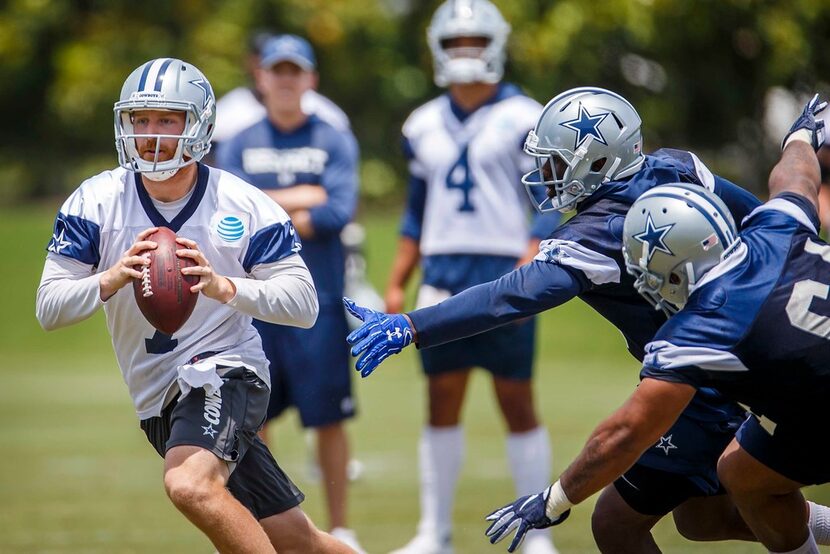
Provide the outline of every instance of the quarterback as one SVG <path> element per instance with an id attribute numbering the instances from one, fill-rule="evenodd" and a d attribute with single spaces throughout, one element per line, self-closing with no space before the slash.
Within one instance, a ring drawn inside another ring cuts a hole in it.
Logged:
<path id="1" fill-rule="evenodd" d="M 301 246 L 288 215 L 262 193 L 235 176 L 198 163 L 209 150 L 215 118 L 215 98 L 209 82 L 196 67 L 179 59 L 165 58 L 145 62 L 128 76 L 114 108 L 116 145 L 121 166 L 88 179 L 64 202 L 57 216 L 37 296 L 37 318 L 47 331 L 76 323 L 103 307 L 118 362 L 146 436 L 164 460 L 164 487 L 172 503 L 223 552 L 353 552 L 330 536 L 317 530 L 298 506 L 304 498 L 256 435 L 266 415 L 270 386 L 267 361 L 251 317 L 286 325 L 310 327 L 317 317 L 318 305 L 313 280 L 298 253 Z M 143 318 L 132 296 L 131 284 L 150 261 L 139 253 L 158 246 L 145 238 L 162 225 L 178 234 L 179 256 L 192 259 L 196 265 L 180 271 L 200 278 L 191 290 L 201 293 L 191 318 L 171 337 L 156 330 Z"/>

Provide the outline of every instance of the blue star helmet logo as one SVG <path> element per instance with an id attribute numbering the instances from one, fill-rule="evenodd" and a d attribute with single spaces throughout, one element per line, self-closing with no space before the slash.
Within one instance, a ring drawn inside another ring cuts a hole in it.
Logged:
<path id="1" fill-rule="evenodd" d="M 566 121 L 559 124 L 576 132 L 577 134 L 575 141 L 574 150 L 580 147 L 589 137 L 593 137 L 604 145 L 608 144 L 598 127 L 610 114 L 610 112 L 605 112 L 592 115 L 580 102 L 579 107 L 579 116 L 575 119 Z"/>
<path id="2" fill-rule="evenodd" d="M 204 79 L 200 78 L 188 82 L 202 89 L 204 96 L 203 102 L 202 109 L 206 108 L 208 104 L 208 100 L 213 94 L 210 84 Z"/>
<path id="3" fill-rule="evenodd" d="M 673 228 L 674 223 L 659 227 L 656 227 L 649 212 L 647 215 L 646 227 L 644 231 L 638 234 L 634 235 L 635 240 L 649 244 L 648 253 L 648 262 L 650 262 L 654 252 L 658 250 L 672 256 L 673 254 L 672 250 L 665 244 L 664 240 L 669 231 Z"/>

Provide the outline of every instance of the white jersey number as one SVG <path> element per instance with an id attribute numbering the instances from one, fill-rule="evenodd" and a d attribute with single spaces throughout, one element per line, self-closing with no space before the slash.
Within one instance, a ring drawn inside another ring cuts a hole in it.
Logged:
<path id="1" fill-rule="evenodd" d="M 458 206 L 458 211 L 463 212 L 474 212 L 475 208 L 470 200 L 470 192 L 475 183 L 471 180 L 468 159 L 468 146 L 465 146 L 459 158 L 453 165 L 448 172 L 446 180 L 446 185 L 448 189 L 458 189 L 462 191 L 463 197 L 462 203 Z"/>
<path id="2" fill-rule="evenodd" d="M 830 285 L 818 282 L 810 279 L 806 279 L 795 283 L 793 290 L 786 307 L 786 311 L 791 324 L 795 327 L 812 334 L 825 338 L 830 339 L 830 317 L 814 313 L 809 310 L 813 298 L 817 297 L 823 300 L 827 299 L 830 292 Z M 809 239 L 805 243 L 804 251 L 809 254 L 819 255 L 825 262 L 830 263 L 830 246 L 816 243 Z"/>

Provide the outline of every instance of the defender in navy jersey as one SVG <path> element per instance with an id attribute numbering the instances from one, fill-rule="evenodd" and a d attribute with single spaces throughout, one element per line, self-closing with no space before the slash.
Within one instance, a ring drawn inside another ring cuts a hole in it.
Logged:
<path id="1" fill-rule="evenodd" d="M 526 151 L 539 159 L 538 168 L 523 178 L 531 189 L 543 187 L 549 191 L 539 210 L 576 210 L 576 214 L 544 240 L 534 261 L 492 282 L 473 287 L 434 306 L 397 316 L 360 312 L 367 318 L 363 328 L 349 336 L 354 356 L 363 353 L 356 366 L 367 376 L 384 358 L 414 339 L 420 348 L 428 348 L 482 332 L 536 314 L 579 296 L 623 332 L 630 353 L 642 361 L 644 348 L 667 318 L 655 310 L 633 290 L 633 278 L 627 274 L 621 252 L 623 220 L 634 200 L 643 193 L 663 183 L 682 182 L 713 191 L 722 198 L 738 222 L 760 203 L 754 196 L 710 172 L 692 152 L 665 149 L 643 156 L 639 114 L 625 99 L 610 91 L 594 88 L 578 88 L 562 93 L 547 104 L 527 142 Z M 633 551 L 656 546 L 649 530 L 671 510 L 683 535 L 704 540 L 727 537 L 752 538 L 750 533 L 720 489 L 716 474 L 716 461 L 744 417 L 743 409 L 707 389 L 699 394 L 671 431 L 647 450 L 627 474 L 605 490 L 596 507 L 593 530 L 599 548 L 605 552 Z M 403 339 L 375 332 L 392 323 L 403 330 Z"/>
<path id="2" fill-rule="evenodd" d="M 87 179 L 63 204 L 57 217 L 37 297 L 37 317 L 44 329 L 55 329 L 86 319 L 103 306 L 118 362 L 148 440 L 164 460 L 164 486 L 173 504 L 223 552 L 325 551 L 342 553 L 354 551 L 316 529 L 298 507 L 304 496 L 286 476 L 257 435 L 267 412 L 270 380 L 260 338 L 251 325 L 252 316 L 285 325 L 310 327 L 317 317 L 318 305 L 311 275 L 299 255 L 300 245 L 288 215 L 258 190 L 231 174 L 198 163 L 209 150 L 215 115 L 215 99 L 209 82 L 197 68 L 180 60 L 165 58 L 147 62 L 128 75 L 115 108 L 116 143 L 121 167 Z M 156 330 L 142 317 L 129 286 L 150 262 L 140 253 L 158 246 L 146 238 L 163 225 L 178 233 L 179 256 L 193 259 L 197 265 L 180 271 L 200 277 L 192 292 L 201 292 L 190 319 L 171 337 Z"/>
<path id="3" fill-rule="evenodd" d="M 537 119 L 542 107 L 512 84 L 501 82 L 509 26 L 494 5 L 487 0 L 448 0 L 438 7 L 426 34 L 434 59 L 436 84 L 449 90 L 414 110 L 403 125 L 403 148 L 409 164 L 408 199 L 402 221 L 400 237 L 385 296 L 387 312 L 402 311 L 406 284 L 420 262 L 423 275 L 416 306 L 430 306 L 469 287 L 498 278 L 533 258 L 541 241 L 559 224 L 559 214 L 534 214 L 520 176 L 532 168 L 532 161 L 521 152 L 522 141 Z M 428 383 L 428 418 L 419 442 L 421 515 L 416 536 L 393 554 L 443 554 L 451 551 L 452 506 L 465 448 L 461 412 L 472 367 L 489 371 L 500 410 L 508 429 L 506 446 L 508 462 L 518 495 L 532 492 L 549 481 L 551 451 L 546 428 L 540 424 L 534 408 L 531 375 L 534 355 L 535 321 L 531 318 L 490 332 L 419 352 Z M 549 532 L 540 531 L 527 539 L 527 554 L 555 554 Z"/>
<path id="4" fill-rule="evenodd" d="M 647 346 L 640 387 L 623 406 L 596 428 L 579 456 L 552 487 L 533 497 L 520 499 L 488 517 L 494 522 L 488 532 L 494 543 L 517 529 L 514 545 L 527 528 L 544 527 L 564 521 L 572 505 L 585 499 L 623 472 L 655 438 L 665 434 L 699 390 L 713 386 L 732 399 L 745 403 L 753 412 L 719 460 L 718 473 L 752 531 L 771 552 L 818 553 L 815 538 L 828 542 L 827 507 L 806 504 L 798 489 L 803 485 L 830 481 L 825 459 L 830 450 L 822 439 L 825 402 L 830 389 L 830 348 L 826 299 L 830 246 L 817 239 L 819 168 L 814 151 L 821 143 L 822 125 L 814 115 L 826 106 L 815 96 L 785 139 L 784 154 L 769 178 L 771 200 L 748 215 L 739 234 L 725 204 L 711 191 L 679 182 L 651 188 L 634 203 L 625 218 L 623 237 L 626 268 L 636 278 L 635 287 L 649 303 L 673 315 Z"/>
<path id="5" fill-rule="evenodd" d="M 303 426 L 316 431 L 322 480 L 325 486 L 331 532 L 359 549 L 353 532 L 346 525 L 346 507 L 348 443 L 343 422 L 355 414 L 347 352 L 341 340 L 348 332 L 346 317 L 340 300 L 344 290 L 345 254 L 339 235 L 344 226 L 352 219 L 356 205 L 358 149 L 354 136 L 347 130 L 338 130 L 314 115 L 305 115 L 300 101 L 313 82 L 315 59 L 310 45 L 305 39 L 292 35 L 280 35 L 267 42 L 263 48 L 257 79 L 269 115 L 220 146 L 217 156 L 219 165 L 252 183 L 288 212 L 303 242 L 302 256 L 314 280 L 320 304 L 320 315 L 312 329 L 298 329 L 256 321 L 270 365 L 273 384 L 268 419 L 275 418 L 292 405 L 297 408 Z"/>

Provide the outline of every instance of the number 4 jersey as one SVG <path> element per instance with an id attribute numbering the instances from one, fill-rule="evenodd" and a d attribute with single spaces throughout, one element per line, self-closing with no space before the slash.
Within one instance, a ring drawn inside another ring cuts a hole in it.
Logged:
<path id="1" fill-rule="evenodd" d="M 313 284 L 297 252 L 301 246 L 287 214 L 262 192 L 229 173 L 198 164 L 198 181 L 186 197 L 166 205 L 153 200 L 146 192 L 138 174 L 120 169 L 106 171 L 84 182 L 64 203 L 57 217 L 38 294 L 38 318 L 46 329 L 58 328 L 87 318 L 103 305 L 117 360 L 140 418 L 158 415 L 165 401 L 170 399 L 180 366 L 196 356 L 209 356 L 217 365 L 249 367 L 265 382 L 270 382 L 267 363 L 258 334 L 251 324 L 251 315 L 281 323 L 299 325 L 310 310 L 312 323 L 317 307 Z M 237 288 L 237 296 L 226 305 L 200 294 L 194 311 L 184 326 L 171 337 L 156 331 L 142 316 L 134 300 L 132 285 L 124 286 L 103 304 L 99 292 L 100 274 L 117 263 L 134 242 L 139 232 L 154 226 L 168 226 L 180 237 L 194 240 L 217 274 L 230 278 Z M 299 282 L 307 278 L 307 287 Z"/>
<path id="2" fill-rule="evenodd" d="M 830 302 L 828 296 L 830 277 L 830 247 L 817 237 L 818 218 L 815 208 L 803 197 L 786 192 L 754 210 L 744 222 L 739 241 L 721 263 L 704 276 L 692 293 L 685 308 L 666 323 L 647 347 L 642 376 L 690 384 L 696 387 L 715 387 L 727 396 L 748 406 L 756 414 L 776 423 L 795 423 L 811 421 L 811 416 L 823 418 L 830 389 Z"/>
<path id="3" fill-rule="evenodd" d="M 524 95 L 514 85 L 501 84 L 493 98 L 471 113 L 465 113 L 445 94 L 425 104 L 413 112 L 403 126 L 404 151 L 409 160 L 410 184 L 409 198 L 401 233 L 420 242 L 421 255 L 426 256 L 446 254 L 476 254 L 519 258 L 525 253 L 530 235 L 528 222 L 529 200 L 521 180 L 522 174 L 532 169 L 534 161 L 521 150 L 526 134 L 535 124 L 541 109 L 537 102 Z M 547 229 L 538 236 L 547 236 L 551 229 Z"/>

